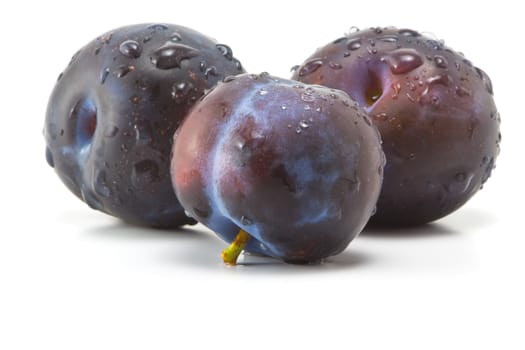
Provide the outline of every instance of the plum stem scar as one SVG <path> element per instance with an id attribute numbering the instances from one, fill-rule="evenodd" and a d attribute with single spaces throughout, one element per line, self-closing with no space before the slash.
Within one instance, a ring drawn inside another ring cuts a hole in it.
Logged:
<path id="1" fill-rule="evenodd" d="M 223 250 L 221 255 L 223 260 L 225 264 L 230 265 L 236 265 L 238 257 L 250 239 L 250 235 L 243 230 L 241 228 L 232 242 L 227 248 Z"/>

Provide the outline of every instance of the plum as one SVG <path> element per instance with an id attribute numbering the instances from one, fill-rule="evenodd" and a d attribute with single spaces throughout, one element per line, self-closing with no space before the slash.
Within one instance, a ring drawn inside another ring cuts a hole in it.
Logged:
<path id="1" fill-rule="evenodd" d="M 138 24 L 119 28 L 103 34 L 79 50 L 59 78 L 49 100 L 44 129 L 47 160 L 67 187 L 91 207 L 135 224 L 162 227 L 172 227 L 196 222 L 185 215 L 172 190 L 169 172 L 170 155 L 174 131 L 195 101 L 226 76 L 238 74 L 244 71 L 239 61 L 233 57 L 231 49 L 190 28 L 171 24 Z"/>
<path id="2" fill-rule="evenodd" d="M 313 263 L 341 252 L 363 228 L 374 209 L 381 185 L 384 160 L 378 132 L 363 110 L 343 92 L 319 86 L 310 86 L 263 73 L 259 75 L 246 74 L 228 78 L 196 103 L 175 135 L 171 167 L 172 179 L 176 194 L 188 214 L 214 231 L 224 240 L 233 244 L 223 252 L 224 262 L 234 264 L 241 249 L 278 258 L 290 263 Z"/>
<path id="3" fill-rule="evenodd" d="M 345 91 L 363 107 L 380 131 L 387 160 L 383 185 L 376 212 L 370 222 L 381 225 L 399 226 L 423 224 L 443 217 L 459 208 L 479 190 L 490 176 L 499 153 L 501 136 L 499 129 L 500 118 L 494 102 L 492 84 L 487 74 L 475 66 L 461 54 L 446 46 L 444 42 L 421 34 L 415 30 L 377 27 L 350 33 L 320 48 L 294 70 L 292 78 L 305 83 L 320 84 Z"/>

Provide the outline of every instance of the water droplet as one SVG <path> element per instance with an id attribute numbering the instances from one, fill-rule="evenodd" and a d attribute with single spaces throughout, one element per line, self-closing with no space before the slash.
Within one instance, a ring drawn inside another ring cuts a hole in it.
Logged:
<path id="1" fill-rule="evenodd" d="M 232 50 L 229 46 L 222 44 L 216 44 L 216 47 L 221 53 L 225 58 L 231 61 L 233 59 L 233 55 Z"/>
<path id="2" fill-rule="evenodd" d="M 182 39 L 181 35 L 179 33 L 175 32 L 172 35 L 171 33 L 170 40 L 173 42 L 180 42 Z"/>
<path id="3" fill-rule="evenodd" d="M 343 37 L 341 37 L 337 39 L 332 42 L 334 44 L 338 44 L 343 41 L 347 39 L 347 37 L 345 36 Z"/>
<path id="4" fill-rule="evenodd" d="M 407 37 L 416 37 L 420 36 L 420 33 L 414 30 L 408 29 L 400 29 L 398 32 L 399 34 L 404 36 Z"/>
<path id="5" fill-rule="evenodd" d="M 310 105 L 304 105 L 304 110 L 307 111 L 311 110 L 311 109 Z"/>
<path id="6" fill-rule="evenodd" d="M 119 130 L 119 129 L 117 126 L 113 125 L 107 125 L 104 130 L 103 135 L 106 137 L 112 137 L 116 136 Z"/>
<path id="7" fill-rule="evenodd" d="M 299 123 L 299 127 L 302 129 L 306 129 L 310 126 L 308 122 L 309 121 L 303 120 L 302 119 Z"/>
<path id="8" fill-rule="evenodd" d="M 238 71 L 242 71 L 243 69 L 243 67 L 240 61 L 234 58 L 233 57 L 233 61 L 235 66 Z"/>
<path id="9" fill-rule="evenodd" d="M 258 93 L 259 95 L 263 96 L 267 94 L 268 92 L 268 91 L 264 89 L 260 89 Z"/>
<path id="10" fill-rule="evenodd" d="M 440 55 L 435 55 L 434 57 L 434 61 L 437 67 L 440 68 L 444 68 L 442 69 L 448 68 L 448 62 L 445 57 L 444 57 Z"/>
<path id="11" fill-rule="evenodd" d="M 100 83 L 103 84 L 104 84 L 108 76 L 110 71 L 109 68 L 104 68 L 101 73 L 100 78 Z"/>
<path id="12" fill-rule="evenodd" d="M 382 36 L 377 38 L 377 39 L 384 42 L 394 43 L 398 41 L 398 37 L 395 35 L 386 35 Z"/>
<path id="13" fill-rule="evenodd" d="M 418 102 L 419 100 L 419 98 L 417 97 L 415 97 L 408 93 L 406 93 L 407 98 L 412 102 Z M 401 128 L 400 125 L 399 128 Z"/>
<path id="14" fill-rule="evenodd" d="M 468 66 L 471 67 L 473 67 L 473 65 L 471 61 L 467 59 L 463 59 L 463 63 Z"/>
<path id="15" fill-rule="evenodd" d="M 298 74 L 301 77 L 308 75 L 314 72 L 323 65 L 323 61 L 320 59 L 316 58 L 305 63 L 300 69 Z"/>
<path id="16" fill-rule="evenodd" d="M 314 102 L 316 98 L 314 94 L 314 89 L 313 89 L 310 87 L 309 87 L 305 89 L 305 90 L 301 95 L 301 100 L 305 102 Z"/>
<path id="17" fill-rule="evenodd" d="M 374 118 L 381 121 L 386 121 L 388 120 L 388 116 L 387 113 L 386 113 L 382 112 L 384 113 L 379 113 L 374 115 Z"/>
<path id="18" fill-rule="evenodd" d="M 124 65 L 119 67 L 118 67 L 116 71 L 113 73 L 119 78 L 121 78 L 125 76 L 130 72 L 135 70 L 135 67 L 133 66 Z"/>
<path id="19" fill-rule="evenodd" d="M 63 76 L 63 72 L 62 72 L 58 75 L 57 79 L 57 83 Z"/>
<path id="20" fill-rule="evenodd" d="M 467 174 L 464 172 L 459 172 L 454 175 L 453 180 L 453 181 L 446 186 L 446 190 L 450 193 L 454 194 L 458 194 L 463 193 L 468 190 L 468 188 L 474 176 L 473 174 Z"/>
<path id="21" fill-rule="evenodd" d="M 351 26 L 348 32 L 348 34 L 356 33 L 360 31 L 360 29 L 359 28 L 355 26 Z"/>
<path id="22" fill-rule="evenodd" d="M 108 197 L 111 195 L 111 191 L 107 184 L 105 171 L 97 169 L 95 174 L 93 186 L 95 193 L 103 197 Z"/>
<path id="23" fill-rule="evenodd" d="M 163 24 L 150 24 L 152 25 L 148 25 L 147 28 L 148 29 L 152 30 L 157 31 L 167 30 L 168 28 L 169 27 Z"/>
<path id="24" fill-rule="evenodd" d="M 286 105 L 282 105 L 280 106 L 281 110 L 287 110 L 287 106 Z"/>
<path id="25" fill-rule="evenodd" d="M 144 44 L 150 41 L 152 38 L 151 36 L 145 36 L 143 40 L 143 42 Z"/>
<path id="26" fill-rule="evenodd" d="M 373 29 L 376 34 L 381 34 L 383 32 L 382 28 L 378 27 L 377 27 Z"/>
<path id="27" fill-rule="evenodd" d="M 343 54 L 343 58 L 344 56 L 345 58 L 351 56 L 351 53 L 349 51 L 345 51 Z"/>
<path id="28" fill-rule="evenodd" d="M 328 66 L 332 69 L 337 70 L 342 69 L 342 65 L 338 63 L 331 61 L 328 64 Z"/>
<path id="29" fill-rule="evenodd" d="M 120 53 L 125 56 L 131 58 L 137 58 L 141 56 L 142 50 L 140 45 L 137 41 L 131 40 L 126 40 L 120 44 L 119 49 Z"/>
<path id="30" fill-rule="evenodd" d="M 241 224 L 245 226 L 248 226 L 253 224 L 253 220 L 246 216 L 242 216 L 241 219 Z"/>
<path id="31" fill-rule="evenodd" d="M 171 94 L 173 99 L 175 100 L 175 103 L 180 104 L 186 101 L 189 94 L 192 90 L 193 89 L 193 85 L 189 82 L 187 83 L 183 81 L 184 82 L 177 83 L 173 85 Z"/>
<path id="32" fill-rule="evenodd" d="M 205 69 L 204 74 L 207 79 L 210 77 L 208 76 L 216 76 L 218 75 L 217 70 L 215 66 L 212 66 Z"/>
<path id="33" fill-rule="evenodd" d="M 427 46 L 431 47 L 434 50 L 438 50 L 438 51 L 443 49 L 444 45 L 444 41 L 440 40 L 442 41 L 438 40 L 431 39 L 426 41 Z"/>
<path id="34" fill-rule="evenodd" d="M 475 69 L 477 72 L 480 78 L 483 82 L 488 93 L 489 92 L 492 96 L 493 94 L 493 88 L 491 80 L 487 74 L 481 69 L 477 67 L 475 67 Z"/>
<path id="35" fill-rule="evenodd" d="M 200 61 L 199 65 L 199 69 L 202 73 L 203 72 L 205 71 L 207 67 L 207 63 L 204 61 Z"/>
<path id="36" fill-rule="evenodd" d="M 128 146 L 125 144 L 121 144 L 121 148 L 120 146 L 122 152 L 127 153 L 129 150 Z"/>
<path id="37" fill-rule="evenodd" d="M 133 127 L 134 128 L 136 144 L 139 146 L 147 146 L 152 144 L 153 142 L 153 134 L 149 122 L 145 121 L 137 121 Z"/>
<path id="38" fill-rule="evenodd" d="M 361 39 L 359 38 L 354 38 L 356 39 L 351 39 L 347 41 L 347 48 L 350 50 L 356 50 L 360 48 L 362 44 Z"/>
<path id="39" fill-rule="evenodd" d="M 46 160 L 49 166 L 53 168 L 54 168 L 54 161 L 52 153 L 48 146 L 47 148 L 46 146 L 45 157 L 46 155 Z"/>
<path id="40" fill-rule="evenodd" d="M 300 126 L 297 126 L 296 129 L 296 133 L 299 134 L 303 131 L 302 130 Z"/>
<path id="41" fill-rule="evenodd" d="M 434 76 L 428 78 L 425 82 L 429 85 L 437 85 L 450 86 L 448 85 L 452 82 L 452 78 L 450 75 L 446 74 L 442 74 Z"/>
<path id="42" fill-rule="evenodd" d="M 139 96 L 135 95 L 133 96 L 129 99 L 131 103 L 136 104 L 140 103 L 141 99 Z"/>
<path id="43" fill-rule="evenodd" d="M 388 62 L 388 63 L 393 74 L 404 74 L 414 70 L 423 64 L 423 60 L 416 50 L 412 49 L 398 49 L 393 51 L 388 55 L 383 58 Z"/>
<path id="44" fill-rule="evenodd" d="M 132 171 L 131 178 L 132 185 L 136 188 L 142 189 L 155 182 L 159 180 L 159 170 L 157 165 L 154 161 L 150 160 L 144 160 L 134 164 Z"/>
<path id="45" fill-rule="evenodd" d="M 427 85 L 420 95 L 418 100 L 424 103 L 428 102 L 429 100 L 424 98 L 429 94 L 432 87 L 436 85 L 440 85 L 447 86 L 451 83 L 452 77 L 446 73 L 442 75 L 438 75 L 430 77 L 425 81 Z M 439 97 L 435 96 L 430 97 L 430 101 L 436 106 L 439 102 Z M 413 92 L 416 89 L 412 89 Z"/>
<path id="46" fill-rule="evenodd" d="M 316 110 L 316 112 L 321 113 L 322 112 L 322 108 L 321 107 L 317 107 Z"/>
<path id="47" fill-rule="evenodd" d="M 393 83 L 391 84 L 392 92 L 392 96 L 391 96 L 394 100 L 398 98 L 401 89 L 401 85 L 398 81 L 397 83 Z"/>
<path id="48" fill-rule="evenodd" d="M 159 69 L 165 69 L 180 68 L 181 61 L 185 59 L 189 59 L 198 56 L 200 53 L 200 51 L 192 47 L 186 45 L 168 42 L 153 52 L 150 58 L 151 62 Z"/>
<path id="49" fill-rule="evenodd" d="M 467 89 L 464 87 L 460 86 L 456 86 L 455 90 L 457 95 L 460 97 L 466 97 L 471 96 L 471 92 Z"/>

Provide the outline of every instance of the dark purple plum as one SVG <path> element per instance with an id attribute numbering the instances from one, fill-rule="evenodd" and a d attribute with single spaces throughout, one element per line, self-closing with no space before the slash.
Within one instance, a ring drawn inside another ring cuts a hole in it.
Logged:
<path id="1" fill-rule="evenodd" d="M 372 213 L 380 190 L 384 160 L 378 132 L 361 108 L 343 92 L 319 86 L 312 86 L 263 74 L 257 75 L 242 75 L 225 80 L 195 105 L 175 135 L 171 167 L 172 179 L 178 199 L 190 215 L 214 231 L 226 242 L 236 241 L 222 255 L 226 263 L 235 263 L 237 255 L 243 247 L 248 251 L 278 258 L 290 263 L 310 263 L 340 253 L 361 230 Z"/>
<path id="2" fill-rule="evenodd" d="M 169 172 L 169 165 L 173 134 L 193 103 L 224 77 L 244 72 L 241 65 L 232 55 L 231 49 L 192 29 L 172 24 L 139 24 L 119 28 L 100 36 L 79 50 L 59 78 L 49 100 L 44 130 L 47 160 L 68 188 L 91 207 L 135 224 L 159 227 L 173 227 L 196 222 L 186 216 L 172 189 Z"/>
<path id="3" fill-rule="evenodd" d="M 351 33 L 320 48 L 295 70 L 292 78 L 305 83 L 319 84 L 345 91 L 364 108 L 380 131 L 387 160 L 384 181 L 376 212 L 370 222 L 381 225 L 400 226 L 423 224 L 443 217 L 456 210 L 469 200 L 487 181 L 495 164 L 501 137 L 499 129 L 500 118 L 494 102 L 492 84 L 487 74 L 475 66 L 461 54 L 444 45 L 443 41 L 439 41 L 421 34 L 414 30 L 390 28 L 372 28 Z"/>

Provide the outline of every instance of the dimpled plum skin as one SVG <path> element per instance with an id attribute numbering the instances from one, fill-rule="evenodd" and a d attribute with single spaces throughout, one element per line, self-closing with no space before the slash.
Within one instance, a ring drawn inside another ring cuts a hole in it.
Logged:
<path id="1" fill-rule="evenodd" d="M 135 224 L 159 227 L 173 227 L 196 222 L 185 215 L 173 192 L 169 172 L 169 165 L 173 134 L 192 104 L 210 88 L 225 77 L 243 72 L 242 67 L 227 45 L 221 45 L 204 35 L 186 27 L 169 24 L 138 24 L 115 29 L 93 40 L 77 52 L 58 80 L 49 101 L 44 128 L 47 160 L 68 188 L 91 207 Z"/>
<path id="2" fill-rule="evenodd" d="M 226 242 L 231 242 L 241 228 L 251 236 L 245 250 L 282 259 L 287 262 L 300 263 L 314 262 L 341 252 L 362 229 L 373 211 L 380 190 L 384 158 L 378 133 L 362 109 L 343 92 L 319 86 L 311 86 L 262 74 L 258 75 L 243 75 L 227 79 L 196 104 L 175 135 L 172 162 L 172 179 L 178 199 L 190 215 L 214 231 Z"/>
<path id="3" fill-rule="evenodd" d="M 500 119 L 494 101 L 491 81 L 486 73 L 442 42 L 424 36 L 413 30 L 388 27 L 355 31 L 319 49 L 300 66 L 296 67 L 292 78 L 305 83 L 320 84 L 345 91 L 365 109 L 380 132 L 387 161 L 382 191 L 378 201 L 376 213 L 370 222 L 382 225 L 399 226 L 423 224 L 443 217 L 459 208 L 481 188 L 490 175 L 498 155 L 501 136 L 499 130 Z"/>

